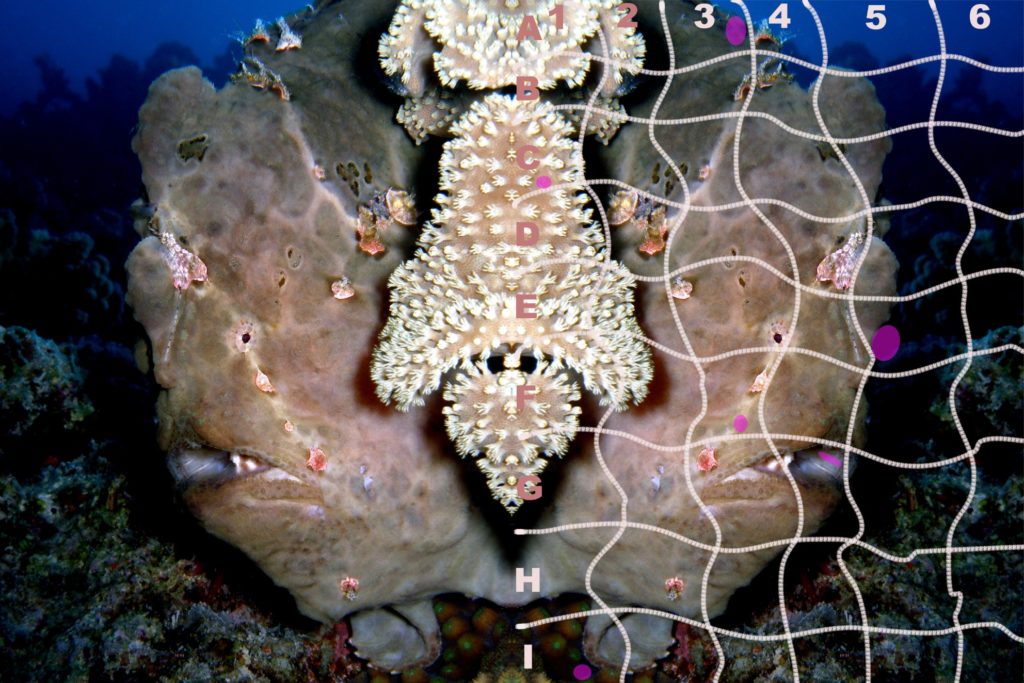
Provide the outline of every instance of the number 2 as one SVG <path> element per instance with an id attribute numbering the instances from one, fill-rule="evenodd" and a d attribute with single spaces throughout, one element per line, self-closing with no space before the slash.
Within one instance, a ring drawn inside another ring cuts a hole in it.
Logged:
<path id="1" fill-rule="evenodd" d="M 633 3 L 622 3 L 616 7 L 616 11 L 620 11 L 625 10 L 626 14 L 619 20 L 618 27 L 629 28 L 635 28 L 639 26 L 633 19 L 636 15 L 638 11 L 637 6 Z"/>

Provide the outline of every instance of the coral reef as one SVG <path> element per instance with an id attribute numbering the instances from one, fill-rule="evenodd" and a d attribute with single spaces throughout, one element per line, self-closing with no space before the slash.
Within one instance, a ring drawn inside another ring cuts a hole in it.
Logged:
<path id="1" fill-rule="evenodd" d="M 444 392 L 446 425 L 460 455 L 476 457 L 494 497 L 512 512 L 521 505 L 518 480 L 540 474 L 550 457 L 563 455 L 578 427 L 580 384 L 620 410 L 643 399 L 650 376 L 650 356 L 633 317 L 631 276 L 618 263 L 610 263 L 600 230 L 590 220 L 579 145 L 568 138 L 572 128 L 548 106 L 491 95 L 471 108 L 450 130 L 456 139 L 446 144 L 441 160 L 441 189 L 434 221 L 425 225 L 416 259 L 400 266 L 389 280 L 393 302 L 370 371 L 382 399 L 406 410 L 440 387 L 442 375 L 450 376 Z M 517 148 L 512 141 L 548 151 L 530 170 L 516 169 Z M 525 197 L 542 173 L 570 189 L 556 189 L 532 200 Z M 491 356 L 502 364 L 496 373 L 487 367 Z M 530 232 L 528 241 L 519 231 L 524 224 Z M 518 398 L 529 389 L 530 398 Z"/>
<path id="2" fill-rule="evenodd" d="M 46 450 L 50 459 L 65 450 L 78 448 L 85 439 L 81 424 L 93 411 L 93 406 L 83 390 L 84 378 L 76 363 L 76 354 L 73 348 L 63 348 L 25 328 L 0 326 L 0 429 L 7 437 L 0 445 L 0 462 L 5 470 L 25 470 L 35 458 L 26 457 L 33 449 Z"/>
<path id="3" fill-rule="evenodd" d="M 392 189 L 424 196 L 417 182 L 435 165 L 392 119 L 394 109 L 355 74 L 363 32 L 388 20 L 390 9 L 374 3 L 348 3 L 291 17 L 286 25 L 302 37 L 302 49 L 276 52 L 270 42 L 254 41 L 245 49 L 288 87 L 288 100 L 239 81 L 217 91 L 194 69 L 173 70 L 153 83 L 133 146 L 141 157 L 149 207 L 137 223 L 143 238 L 129 260 L 129 301 L 152 342 L 155 379 L 160 383 L 160 438 L 187 502 L 208 530 L 241 549 L 293 596 L 302 613 L 330 624 L 351 615 L 352 643 L 359 654 L 393 671 L 437 658 L 443 637 L 430 604 L 434 595 L 455 592 L 519 606 L 537 596 L 516 590 L 515 568 L 537 568 L 543 596 L 581 592 L 592 559 L 614 533 L 622 502 L 601 468 L 606 465 L 630 499 L 629 521 L 662 527 L 712 546 L 717 533 L 688 490 L 689 482 L 715 516 L 724 546 L 739 546 L 792 537 L 797 524 L 796 485 L 804 508 L 802 534 L 812 533 L 836 504 L 837 471 L 813 455 L 819 440 L 844 440 L 857 376 L 811 356 L 780 352 L 796 346 L 859 365 L 867 362 L 845 302 L 806 294 L 797 316 L 790 283 L 742 258 L 756 257 L 812 288 L 822 259 L 866 227 L 860 222 L 819 224 L 771 205 L 763 210 L 777 234 L 749 210 L 689 213 L 681 232 L 663 235 L 670 268 L 724 255 L 725 261 L 690 269 L 687 296 L 667 297 L 665 287 L 647 283 L 637 289 L 639 327 L 656 342 L 650 395 L 642 405 L 607 419 L 602 440 L 579 440 L 545 485 L 545 505 L 516 522 L 530 528 L 595 521 L 612 525 L 517 539 L 474 491 L 480 476 L 463 469 L 438 427 L 436 401 L 402 414 L 380 405 L 373 396 L 369 353 L 386 319 L 387 281 L 410 252 L 416 231 L 390 226 L 373 236 L 386 249 L 369 248 L 360 208 L 374 215 Z M 764 120 L 718 121 L 658 131 L 665 150 L 700 176 L 662 176 L 660 158 L 643 126 L 625 126 L 601 155 L 612 177 L 678 202 L 686 181 L 694 208 L 740 200 L 732 175 L 734 140 L 742 138 L 737 170 L 750 195 L 785 200 L 816 216 L 845 216 L 863 208 L 857 188 L 837 161 Z M 609 602 L 650 606 L 690 617 L 702 613 L 699 589 L 709 553 L 639 529 L 629 529 L 592 574 L 593 589 Z M 676 75 L 659 116 L 683 116 L 742 106 L 730 99 L 744 67 L 733 61 L 698 77 Z M 850 136 L 882 127 L 882 113 L 869 83 L 846 79 L 827 82 L 820 99 L 832 134 Z M 779 547 L 716 559 L 706 609 L 712 616 L 779 551 Z M 809 94 L 793 84 L 758 92 L 752 106 L 799 128 L 815 130 Z M 622 621 L 636 639 L 631 667 L 644 667 L 669 650 L 672 622 L 633 614 Z M 872 237 L 856 288 L 858 294 L 892 293 L 895 261 L 883 244 Z M 585 626 L 582 644 L 589 659 L 612 662 L 624 652 L 621 638 L 607 618 L 593 618 Z M 881 141 L 851 147 L 846 156 L 873 198 L 888 144 Z M 621 257 L 634 273 L 659 274 L 661 264 L 636 247 L 644 238 L 626 222 L 615 233 Z M 680 351 L 676 316 L 688 331 L 693 354 L 703 358 L 749 346 L 758 351 L 704 365 L 704 377 L 672 355 Z M 720 50 L 712 35 L 679 20 L 671 39 L 700 55 Z M 857 304 L 859 324 L 871 331 L 887 318 L 886 303 Z M 749 438 L 729 439 L 737 412 L 747 414 L 756 430 Z M 582 398 L 581 425 L 601 419 L 597 402 Z M 698 467 L 698 453 L 708 447 L 716 454 L 716 467 Z M 647 115 L 654 99 L 638 97 L 630 114 Z M 682 580 L 683 593 L 665 591 L 670 576 Z M 655 3 L 638 3 L 643 16 L 657 17 Z M 672 227 L 681 209 L 671 205 L 663 219 Z M 767 442 L 759 432 L 795 435 Z M 446 178 L 457 196 L 460 178 Z M 747 391 L 763 375 L 761 391 Z"/>
<path id="4" fill-rule="evenodd" d="M 537 78 L 542 89 L 551 89 L 561 80 L 574 87 L 583 84 L 591 63 L 585 52 L 601 55 L 607 50 L 610 58 L 616 62 L 607 79 L 605 94 L 612 94 L 622 82 L 622 71 L 637 72 L 644 56 L 644 39 L 630 26 L 624 31 L 617 30 L 620 23 L 617 0 L 574 0 L 559 3 L 554 0 L 527 0 L 523 2 L 489 2 L 485 0 L 462 0 L 453 3 L 440 0 L 404 0 L 397 9 L 388 33 L 382 38 L 379 51 L 383 68 L 390 75 L 399 75 L 404 88 L 415 98 L 424 94 L 428 80 L 436 77 L 442 86 L 451 87 L 465 80 L 471 89 L 495 89 L 514 84 L 520 75 L 530 75 Z M 594 38 L 600 29 L 610 45 L 603 46 Z M 472 25 L 476 30 L 466 32 L 465 27 Z"/>
<path id="5" fill-rule="evenodd" d="M 71 231 L 64 234 L 54 234 L 48 229 L 26 229 L 20 226 L 13 212 L 9 210 L 0 210 L 0 295 L 0 320 L 15 321 L 46 335 L 66 337 L 102 329 L 120 321 L 123 310 L 123 288 L 113 280 L 108 258 L 96 249 L 95 239 L 85 232 Z M 41 307 L 30 297 L 23 296 L 26 290 L 49 302 L 49 306 Z"/>
<path id="6" fill-rule="evenodd" d="M 46 468 L 37 479 L 24 482 L 5 478 L 0 488 L 0 542 L 8 551 L 0 567 L 0 586 L 6 595 L 0 610 L 0 672 L 6 680 L 335 680 L 363 669 L 346 651 L 344 631 L 281 617 L 286 611 L 265 598 L 274 589 L 257 576 L 248 579 L 235 568 L 232 581 L 225 581 L 225 554 L 203 550 L 206 557 L 220 557 L 219 563 L 204 564 L 182 552 L 183 548 L 155 535 L 138 514 L 140 505 L 132 486 L 104 456 L 86 450 L 79 459 Z M 161 511 L 165 518 L 189 528 L 189 520 L 173 508 Z M 257 593 L 265 596 L 262 601 L 250 599 Z"/>

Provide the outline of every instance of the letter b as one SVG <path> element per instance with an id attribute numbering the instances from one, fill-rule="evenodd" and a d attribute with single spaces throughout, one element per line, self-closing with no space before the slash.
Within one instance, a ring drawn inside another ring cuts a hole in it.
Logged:
<path id="1" fill-rule="evenodd" d="M 516 85 L 516 100 L 528 101 L 539 99 L 538 78 L 530 76 L 517 76 Z"/>

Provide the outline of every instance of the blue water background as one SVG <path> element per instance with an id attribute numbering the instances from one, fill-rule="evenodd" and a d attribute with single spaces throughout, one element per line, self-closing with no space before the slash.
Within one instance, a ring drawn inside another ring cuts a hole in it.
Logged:
<path id="1" fill-rule="evenodd" d="M 0 62 L 0 82 L 4 83 L 4 94 L 0 99 L 0 115 L 9 115 L 21 101 L 33 98 L 42 85 L 33 58 L 45 53 L 68 75 L 72 90 L 81 93 L 86 78 L 92 76 L 117 53 L 135 62 L 143 62 L 161 42 L 174 41 L 187 45 L 205 66 L 233 45 L 233 35 L 249 33 L 258 17 L 270 22 L 303 6 L 293 0 L 142 0 L 136 2 L 121 0 L 54 0 L 43 3 L 36 0 L 3 0 L 0 4 L 0 23 L 5 33 L 4 55 Z"/>
<path id="2" fill-rule="evenodd" d="M 939 35 L 931 9 L 925 0 L 875 1 L 826 0 L 813 3 L 821 21 L 829 52 L 829 65 L 854 69 L 864 67 L 856 57 L 866 51 L 882 66 L 940 54 Z M 948 54 L 960 54 L 991 65 L 1021 67 L 1024 63 L 1024 3 L 1020 0 L 1001 0 L 982 2 L 940 1 L 937 5 Z M 788 2 L 789 27 L 784 30 L 772 25 L 773 31 L 780 31 L 789 38 L 784 51 L 816 63 L 822 60 L 821 40 L 812 16 L 799 1 Z M 1024 78 L 1019 74 L 995 74 L 974 69 L 970 77 L 978 79 L 980 88 L 991 98 L 1005 102 L 1009 109 L 1019 111 L 1024 100 Z M 752 0 L 745 3 L 755 24 L 771 15 L 781 3 L 776 0 Z M 874 5 L 884 5 L 885 26 L 878 31 L 866 27 L 868 7 Z M 985 29 L 973 28 L 970 18 L 971 10 L 975 5 L 986 5 L 990 23 Z M 731 2 L 716 2 L 726 12 L 740 14 L 739 6 Z M 838 49 L 852 43 L 862 46 L 863 51 Z"/>
<path id="3" fill-rule="evenodd" d="M 0 115 L 10 114 L 20 101 L 33 98 L 40 86 L 39 74 L 32 58 L 45 53 L 68 75 L 72 89 L 81 92 L 85 80 L 106 64 L 115 53 L 141 63 L 160 42 L 176 41 L 188 46 L 205 66 L 231 46 L 233 36 L 249 32 L 257 16 L 269 22 L 303 6 L 293 0 L 154 0 L 135 2 L 120 0 L 56 0 L 42 4 L 36 0 L 4 0 L 0 5 L 0 26 L 5 26 L 4 57 L 0 62 L 0 82 L 4 82 L 4 94 L 0 101 Z M 938 54 L 938 37 L 928 4 L 922 0 L 877 2 L 825 0 L 816 3 L 831 50 L 847 42 L 859 43 L 883 65 L 905 57 Z M 969 12 L 976 2 L 947 1 L 938 3 L 949 52 L 963 54 L 995 65 L 1024 65 L 1024 3 L 1020 0 L 988 0 L 991 25 L 982 31 L 970 27 Z M 791 42 L 789 50 L 816 62 L 821 58 L 819 39 L 811 17 L 800 2 L 788 2 Z M 1007 103 L 1019 104 L 1024 96 L 1021 77 L 980 74 L 982 88 Z M 885 4 L 886 26 L 877 32 L 864 26 L 868 5 Z M 754 22 L 767 17 L 781 4 L 776 0 L 753 0 L 746 3 Z M 687 2 L 668 0 L 668 14 L 699 17 Z M 727 12 L 738 13 L 740 7 L 730 2 L 717 2 Z M 840 54 L 836 66 L 848 66 Z"/>

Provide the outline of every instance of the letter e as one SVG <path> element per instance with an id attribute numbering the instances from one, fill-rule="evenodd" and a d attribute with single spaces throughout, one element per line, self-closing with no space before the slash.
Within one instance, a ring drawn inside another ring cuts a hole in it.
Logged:
<path id="1" fill-rule="evenodd" d="M 516 318 L 537 318 L 537 294 L 516 294 Z"/>

